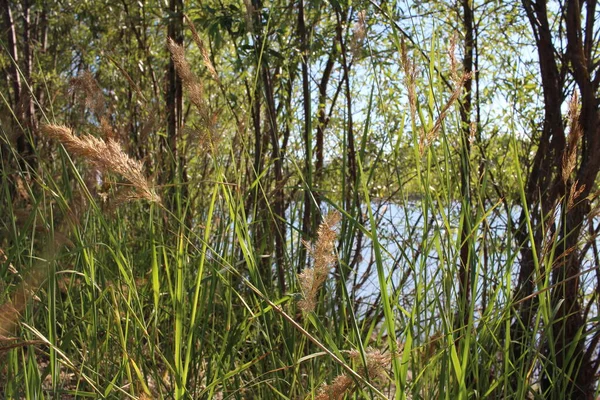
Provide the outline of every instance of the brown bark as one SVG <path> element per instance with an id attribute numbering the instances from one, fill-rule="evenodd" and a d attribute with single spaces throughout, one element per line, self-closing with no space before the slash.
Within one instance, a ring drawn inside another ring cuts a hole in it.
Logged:
<path id="1" fill-rule="evenodd" d="M 304 200 L 304 205 L 302 225 L 302 235 L 304 240 L 310 240 L 315 228 L 313 213 L 313 187 L 312 132 L 310 83 L 310 79 L 308 71 L 308 53 L 307 32 L 305 23 L 304 8 L 304 0 L 299 0 L 298 21 L 298 35 L 300 43 L 301 59 L 301 69 L 302 83 L 304 126 L 303 137 L 305 145 L 304 175 L 305 179 Z M 298 272 L 303 269 L 306 262 L 306 252 L 304 248 L 300 248 L 300 261 L 298 265 Z"/>
<path id="2" fill-rule="evenodd" d="M 279 145 L 279 135 L 277 123 L 277 115 L 275 103 L 272 76 L 268 68 L 268 64 L 265 62 L 262 67 L 263 83 L 265 92 L 268 116 L 267 126 L 269 127 L 267 136 L 271 139 L 272 156 L 275 179 L 275 186 L 273 194 L 274 231 L 275 243 L 276 266 L 279 289 L 284 294 L 286 290 L 284 257 L 285 251 L 285 202 L 283 190 L 283 163 L 280 152 Z"/>
<path id="3" fill-rule="evenodd" d="M 341 63 L 343 74 L 343 79 L 345 86 L 346 112 L 347 116 L 346 133 L 347 151 L 348 173 L 348 185 L 346 193 L 346 209 L 351 210 L 354 201 L 356 207 L 360 210 L 360 203 L 356 186 L 357 184 L 358 170 L 357 165 L 353 118 L 352 95 L 350 85 L 350 64 L 347 55 L 347 47 L 342 34 L 342 25 L 345 24 L 345 19 L 338 11 L 337 18 L 338 26 L 336 30 L 338 35 L 337 39 L 340 44 L 341 50 Z"/>
<path id="4" fill-rule="evenodd" d="M 176 71 L 175 64 L 170 56 L 166 77 L 167 83 L 165 100 L 166 104 L 166 138 L 162 139 L 161 144 L 162 160 L 164 171 L 162 175 L 161 183 L 169 185 L 166 197 L 166 206 L 174 211 L 175 204 L 174 203 L 176 188 L 173 184 L 180 182 L 178 175 L 178 161 L 183 163 L 185 161 L 180 156 L 178 150 L 178 140 L 183 117 L 182 102 L 183 97 L 182 88 L 182 82 Z M 170 0 L 168 9 L 169 13 L 169 20 L 167 28 L 168 38 L 171 38 L 177 45 L 183 45 L 183 4 L 182 0 Z M 182 171 L 185 165 L 180 165 Z"/>
<path id="5" fill-rule="evenodd" d="M 326 112 L 327 89 L 334 65 L 334 61 L 336 56 L 336 45 L 335 41 L 325 66 L 319 85 L 319 97 L 317 117 L 318 121 L 316 132 L 316 158 L 315 181 L 319 183 L 323 172 L 324 162 L 324 133 L 328 124 Z"/>
<path id="6" fill-rule="evenodd" d="M 0 5 L 2 10 L 4 25 L 3 31 L 5 31 L 7 35 L 7 47 L 9 54 L 12 59 L 8 68 L 13 90 L 13 95 L 11 104 L 15 105 L 19 103 L 19 97 L 21 93 L 21 79 L 18 70 L 19 56 L 17 47 L 16 30 L 11 8 L 8 0 L 0 0 Z"/>
<path id="7" fill-rule="evenodd" d="M 513 360 L 519 360 L 528 346 L 524 341 L 535 314 L 537 299 L 533 294 L 535 287 L 534 275 L 535 259 L 539 259 L 542 242 L 542 221 L 545 220 L 543 213 L 549 213 L 555 206 L 557 195 L 555 183 L 565 142 L 565 136 L 562 124 L 560 105 L 564 102 L 565 97 L 562 91 L 564 80 L 560 75 L 554 55 L 555 50 L 552 43 L 552 38 L 545 5 L 541 2 L 533 3 L 528 0 L 524 0 L 523 4 L 535 37 L 539 60 L 544 101 L 545 116 L 542 131 L 526 184 L 526 202 L 529 207 L 529 217 L 534 228 L 533 236 L 534 240 L 530 244 L 526 221 L 527 215 L 524 209 L 520 215 L 519 228 L 515 235 L 521 250 L 521 258 L 515 297 L 518 303 L 517 318 L 511 328 L 511 336 L 513 340 Z"/>
<path id="8" fill-rule="evenodd" d="M 524 341 L 536 309 L 534 273 L 535 258 L 543 260 L 542 231 L 553 232 L 554 226 L 543 226 L 544 216 L 561 206 L 561 220 L 552 224 L 558 226 L 558 246 L 552 265 L 539 267 L 551 269 L 552 283 L 551 300 L 555 315 L 546 332 L 545 352 L 548 360 L 542 379 L 546 393 L 562 394 L 571 399 L 593 398 L 598 364 L 596 353 L 597 339 L 586 344 L 586 313 L 582 305 L 580 283 L 581 264 L 580 237 L 582 227 L 590 212 L 590 198 L 600 167 L 600 136 L 597 100 L 595 94 L 598 88 L 592 77 L 592 50 L 591 39 L 595 33 L 594 20 L 596 1 L 587 1 L 587 17 L 584 30 L 581 22 L 582 2 L 575 0 L 561 3 L 566 29 L 566 52 L 560 55 L 554 47 L 556 40 L 552 35 L 545 2 L 522 0 L 536 39 L 544 98 L 545 115 L 543 128 L 538 147 L 527 182 L 526 194 L 533 230 L 533 244 L 529 240 L 524 211 L 521 217 L 521 224 L 517 237 L 522 248 L 517 290 L 515 296 L 519 302 L 518 321 L 512 326 L 513 360 L 519 360 L 527 345 Z M 581 95 L 581 110 L 578 119 L 581 131 L 580 155 L 575 170 L 575 175 L 563 176 L 563 156 L 568 149 L 561 111 L 566 89 L 565 67 L 573 78 Z M 569 199 L 575 191 L 580 192 L 571 204 Z"/>
<path id="9" fill-rule="evenodd" d="M 349 53 L 344 33 L 344 29 L 349 25 L 348 21 L 351 10 L 338 10 L 336 13 L 337 24 L 336 29 L 336 39 L 340 46 L 340 59 L 342 71 L 342 83 L 345 97 L 346 107 L 346 125 L 345 134 L 346 154 L 344 154 L 347 164 L 347 170 L 342 178 L 346 180 L 346 187 L 344 195 L 345 208 L 350 214 L 354 214 L 359 223 L 363 224 L 363 214 L 361 208 L 361 199 L 359 191 L 359 176 L 354 127 L 353 110 L 353 98 L 351 90 L 350 81 L 352 62 L 348 56 Z M 361 230 L 357 230 L 355 241 L 356 245 L 353 250 L 353 254 L 348 264 L 348 269 L 353 270 L 357 265 L 361 256 L 364 234 Z M 354 234 L 350 236 L 354 239 Z"/>
<path id="10" fill-rule="evenodd" d="M 28 1 L 24 1 L 21 8 L 23 16 L 22 37 L 23 45 L 20 49 L 17 39 L 18 35 L 17 24 L 13 17 L 11 3 L 6 0 L 0 0 L 0 6 L 2 14 L 2 32 L 6 32 L 7 49 L 11 59 L 8 64 L 8 78 L 12 91 L 12 98 L 9 93 L 9 104 L 17 119 L 13 125 L 13 129 L 17 132 L 16 139 L 16 147 L 19 158 L 17 162 L 21 170 L 35 169 L 36 165 L 35 155 L 33 149 L 31 131 L 35 129 L 33 103 L 32 95 L 29 91 L 32 86 L 31 77 L 32 61 L 30 12 L 31 8 Z M 23 78 L 27 84 L 22 83 Z"/>
<path id="11" fill-rule="evenodd" d="M 279 290 L 283 293 L 286 289 L 285 271 L 286 267 L 285 249 L 286 244 L 284 174 L 283 154 L 288 134 L 284 130 L 283 139 L 283 145 L 279 145 L 281 137 L 278 122 L 278 116 L 282 108 L 276 106 L 277 87 L 278 81 L 271 69 L 276 69 L 271 63 L 266 50 L 262 47 L 265 40 L 262 20 L 259 13 L 252 10 L 263 10 L 261 0 L 254 0 L 251 5 L 252 29 L 254 48 L 257 63 L 256 67 L 261 78 L 255 86 L 246 82 L 246 91 L 249 101 L 252 105 L 251 117 L 253 126 L 254 146 L 253 163 L 248 175 L 250 179 L 249 183 L 255 187 L 246 202 L 245 207 L 247 216 L 253 220 L 252 233 L 255 247 L 259 253 L 268 254 L 275 253 L 275 269 Z M 254 181 L 264 175 L 265 165 L 272 165 L 275 183 L 271 193 L 265 193 L 265 187 Z M 271 283 L 273 272 L 273 263 L 270 257 L 261 257 L 259 267 L 264 283 Z M 266 162 L 269 145 L 271 149 L 270 157 L 272 164 Z"/>
<path id="12" fill-rule="evenodd" d="M 470 155 L 471 151 L 470 144 L 472 97 L 472 79 L 464 81 L 463 92 L 460 110 L 462 130 L 461 153 L 461 182 L 462 212 L 463 218 L 460 239 L 459 292 L 458 304 L 462 304 L 465 308 L 461 311 L 463 317 L 458 319 L 465 327 L 468 323 L 469 315 L 467 306 L 470 302 L 472 260 L 471 252 L 472 246 L 469 238 L 472 229 L 471 218 L 470 168 Z M 464 46 L 463 73 L 473 73 L 474 36 L 473 13 L 470 0 L 462 0 L 463 15 L 462 19 L 464 31 Z"/>

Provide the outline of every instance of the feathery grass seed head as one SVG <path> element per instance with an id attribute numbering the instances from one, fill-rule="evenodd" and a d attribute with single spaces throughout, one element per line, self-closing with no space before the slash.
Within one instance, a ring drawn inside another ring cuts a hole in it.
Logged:
<path id="1" fill-rule="evenodd" d="M 568 117 L 569 123 L 569 131 L 567 143 L 563 154 L 562 165 L 562 178 L 564 183 L 566 183 L 575 168 L 577 156 L 577 149 L 578 143 L 583 134 L 579 121 L 580 112 L 579 111 L 579 105 L 578 92 L 575 91 L 569 103 Z"/>
<path id="2" fill-rule="evenodd" d="M 316 299 L 318 291 L 325 281 L 332 265 L 337 260 L 334 252 L 335 242 L 337 235 L 334 229 L 341 219 L 341 215 L 337 212 L 331 212 L 325 218 L 318 230 L 318 237 L 316 243 L 312 246 L 306 242 L 303 243 L 314 260 L 314 268 L 306 267 L 298 277 L 304 298 L 298 302 L 298 306 L 302 311 L 307 312 L 315 311 L 316 303 Z"/>
<path id="3" fill-rule="evenodd" d="M 86 106 L 90 108 L 94 113 L 97 116 L 103 115 L 105 110 L 105 103 L 102 91 L 99 85 L 93 76 L 90 71 L 85 71 L 77 77 L 72 78 L 70 82 L 71 86 L 71 90 L 75 93 L 79 93 L 85 100 Z"/>
<path id="4" fill-rule="evenodd" d="M 360 373 L 367 375 L 369 380 L 381 381 L 386 378 L 386 372 L 390 367 L 392 359 L 392 354 L 383 352 L 381 350 L 369 347 L 365 352 L 366 365 L 361 368 Z M 341 374 L 333 379 L 332 384 L 322 384 L 315 399 L 323 400 L 334 399 L 342 399 L 345 395 L 349 394 L 356 389 L 356 381 L 345 374 Z M 361 352 L 352 349 L 349 353 L 350 358 L 358 362 L 362 361 Z"/>
<path id="5" fill-rule="evenodd" d="M 371 379 L 383 379 L 386 375 L 386 370 L 390 367 L 392 359 L 391 353 L 382 352 L 381 350 L 369 347 L 365 351 L 366 366 L 365 370 L 370 380 Z M 360 360 L 361 358 L 360 352 L 353 350 L 350 353 L 350 357 L 355 360 Z"/>
<path id="6" fill-rule="evenodd" d="M 347 392 L 349 392 L 354 386 L 354 382 L 352 378 L 344 374 L 336 376 L 331 384 L 323 384 L 314 400 L 341 400 Z"/>
<path id="7" fill-rule="evenodd" d="M 202 123 L 202 127 L 208 134 L 208 139 L 213 146 L 215 145 L 216 135 L 214 135 L 216 124 L 216 115 L 211 113 L 204 97 L 204 87 L 192 69 L 185 57 L 185 51 L 183 47 L 169 38 L 167 44 L 176 70 L 178 75 L 181 79 L 183 86 L 189 94 L 190 101 L 198 110 Z M 201 52 L 205 64 L 214 78 L 218 81 L 218 77 L 200 38 L 194 28 L 194 39 Z M 201 141 L 205 141 L 201 131 L 198 135 Z"/>
<path id="8" fill-rule="evenodd" d="M 122 176 L 132 185 L 133 189 L 130 195 L 125 196 L 126 199 L 145 199 L 152 202 L 156 202 L 160 203 L 160 198 L 150 186 L 142 171 L 143 170 L 141 162 L 133 159 L 123 152 L 119 144 L 111 138 L 104 141 L 87 134 L 78 138 L 68 127 L 57 125 L 46 125 L 42 127 L 42 133 L 51 138 L 59 141 L 72 154 L 85 160 L 100 171 L 116 173 Z"/>

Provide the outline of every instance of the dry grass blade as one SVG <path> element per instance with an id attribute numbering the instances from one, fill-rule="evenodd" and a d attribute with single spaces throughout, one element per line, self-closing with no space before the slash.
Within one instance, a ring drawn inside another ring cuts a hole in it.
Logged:
<path id="1" fill-rule="evenodd" d="M 0 346 L 0 354 L 16 348 L 29 346 L 36 345 L 41 345 L 46 343 L 40 340 L 31 340 L 29 341 L 16 342 L 5 345 Z M 8 338 L 4 338 L 0 337 L 0 343 L 6 341 L 11 341 L 16 339 Z"/>
<path id="2" fill-rule="evenodd" d="M 85 160 L 100 171 L 116 173 L 122 176 L 132 185 L 133 189 L 126 197 L 128 199 L 145 199 L 152 202 L 156 202 L 160 203 L 160 198 L 150 186 L 142 171 L 142 164 L 138 161 L 131 158 L 125 154 L 118 143 L 111 138 L 104 141 L 89 135 L 77 138 L 68 127 L 57 125 L 46 125 L 42 127 L 42 132 L 49 137 L 58 140 L 72 154 Z"/>

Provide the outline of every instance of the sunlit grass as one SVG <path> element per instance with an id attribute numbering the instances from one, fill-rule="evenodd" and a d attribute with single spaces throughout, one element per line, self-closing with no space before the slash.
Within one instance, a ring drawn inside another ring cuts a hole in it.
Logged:
<path id="1" fill-rule="evenodd" d="M 512 359 L 511 325 L 518 322 L 513 307 L 514 264 L 519 250 L 503 212 L 512 210 L 504 198 L 489 199 L 486 179 L 474 179 L 469 202 L 459 200 L 460 155 L 468 138 L 456 139 L 456 112 L 466 75 L 455 80 L 451 91 L 445 90 L 436 71 L 443 61 L 433 48 L 426 74 L 417 74 L 410 54 L 398 41 L 396 49 L 404 63 L 410 102 L 402 132 L 411 135 L 406 144 L 416 168 L 410 182 L 418 201 L 409 200 L 399 145 L 367 166 L 359 156 L 357 182 L 339 181 L 343 194 L 351 190 L 350 201 L 325 189 L 322 195 L 324 214 L 317 236 L 304 243 L 299 236 L 303 206 L 316 208 L 316 204 L 303 204 L 303 194 L 290 201 L 285 226 L 289 231 L 285 251 L 287 291 L 277 286 L 274 257 L 267 244 L 258 249 L 254 223 L 277 229 L 269 189 L 262 186 L 261 177 L 249 177 L 250 187 L 242 187 L 243 171 L 219 163 L 220 158 L 211 153 L 214 173 L 210 182 L 173 182 L 154 188 L 139 161 L 126 154 L 112 135 L 108 120 L 98 120 L 101 139 L 47 120 L 41 132 L 53 139 L 53 160 L 41 160 L 37 172 L 3 172 L 0 189 L 11 217 L 2 229 L 1 256 L 0 361 L 1 394 L 7 398 L 88 398 L 261 399 L 394 398 L 398 399 L 541 398 L 538 379 L 543 366 L 553 363 L 554 351 L 542 355 L 541 348 L 554 317 L 549 298 L 549 274 L 536 259 L 536 294 L 538 307 L 533 326 L 518 343 L 524 349 L 518 359 Z M 191 99 L 208 125 L 203 89 L 185 60 L 182 48 L 169 44 Z M 399 193 L 384 199 L 371 198 L 380 170 L 387 171 Z M 467 244 L 470 249 L 470 294 L 459 292 L 460 250 Z M 246 198 L 259 193 L 267 221 L 251 221 L 246 212 Z M 357 293 L 358 271 L 372 263 L 368 279 L 374 288 L 369 298 Z M 517 145 L 510 147 L 521 199 L 525 203 L 524 185 Z M 390 225 L 383 222 L 378 202 L 400 210 Z M 313 179 L 296 166 L 300 193 Z M 358 237 L 362 237 L 366 257 L 355 253 Z M 377 96 L 372 96 L 367 110 L 378 113 Z M 549 242 L 546 264 L 551 265 L 553 244 Z M 304 248 L 310 257 L 306 265 L 300 265 Z M 460 232 L 466 225 L 468 238 L 462 242 Z M 207 198 L 192 200 L 196 190 Z M 26 202 L 28 209 L 12 208 Z M 427 103 L 417 102 L 420 93 Z M 2 142 L 11 143 L 5 132 Z M 215 135 L 215 125 L 206 128 Z M 205 147 L 217 151 L 212 142 Z"/>

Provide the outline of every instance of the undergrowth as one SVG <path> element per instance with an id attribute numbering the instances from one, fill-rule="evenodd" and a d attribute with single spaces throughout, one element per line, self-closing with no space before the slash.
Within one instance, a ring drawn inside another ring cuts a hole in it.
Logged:
<path id="1" fill-rule="evenodd" d="M 28 135 L 40 164 L 32 169 L 17 153 L 5 128 L 1 138 L 11 158 L 0 161 L 16 170 L 3 169 L 1 188 L 6 217 L 1 228 L 0 393 L 6 398 L 341 399 L 345 398 L 448 399 L 485 398 L 543 398 L 537 376 L 554 355 L 539 351 L 554 314 L 547 295 L 550 282 L 546 272 L 540 271 L 536 285 L 539 307 L 534 327 L 523 339 L 524 351 L 516 363 L 511 362 L 510 326 L 515 322 L 512 299 L 514 274 L 511 267 L 518 254 L 506 214 L 513 211 L 506 199 L 490 199 L 487 179 L 473 179 L 469 208 L 456 199 L 461 164 L 453 161 L 466 143 L 451 134 L 462 87 L 473 76 L 461 73 L 453 60 L 453 90 L 446 91 L 435 73 L 420 75 L 410 53 L 399 40 L 395 45 L 403 64 L 408 89 L 406 126 L 415 173 L 412 183 L 418 193 L 405 193 L 401 133 L 390 138 L 392 151 L 366 165 L 358 158 L 356 182 L 347 182 L 353 192 L 349 198 L 324 189 L 320 193 L 320 226 L 314 237 L 303 239 L 300 230 L 305 197 L 291 195 L 283 225 L 271 208 L 273 186 L 225 161 L 232 153 L 234 136 L 219 130 L 218 117 L 208 111 L 206 91 L 186 60 L 183 48 L 169 41 L 169 48 L 189 99 L 203 123 L 188 139 L 198 141 L 212 172 L 209 180 L 153 183 L 162 168 L 129 155 L 104 103 L 102 91 L 89 72 L 72 82 L 72 90 L 85 99 L 89 119 L 78 128 L 67 127 L 61 116 L 45 117 L 41 129 Z M 276 282 L 276 257 L 271 246 L 257 247 L 256 226 L 264 223 L 271 229 L 285 228 L 287 240 L 281 258 L 285 291 Z M 463 242 L 458 232 L 469 223 L 471 293 L 461 296 L 458 280 Z M 392 196 L 374 198 L 373 170 L 387 169 L 398 191 Z M 254 195 L 261 210 L 263 221 L 249 219 L 247 203 Z M 296 164 L 297 192 L 305 191 L 309 179 Z M 508 149 L 515 171 L 521 170 L 516 142 Z M 427 87 L 426 103 L 418 101 L 422 87 Z M 524 180 L 519 175 L 517 193 L 523 194 Z M 241 140 L 234 144 L 249 152 L 249 144 Z M 371 96 L 368 110 L 376 108 L 377 96 Z M 202 58 L 206 68 L 215 72 L 208 57 Z M 542 256 L 552 258 L 552 241 Z M 418 75 L 429 81 L 417 84 Z M 431 57 L 432 66 L 443 61 Z"/>

